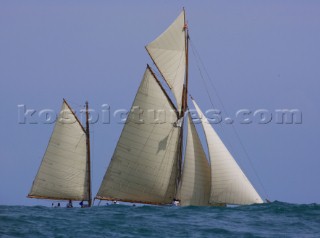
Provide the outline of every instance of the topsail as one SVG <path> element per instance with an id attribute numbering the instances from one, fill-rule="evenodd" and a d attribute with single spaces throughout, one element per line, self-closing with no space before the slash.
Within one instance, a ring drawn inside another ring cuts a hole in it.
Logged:
<path id="1" fill-rule="evenodd" d="M 184 12 L 184 10 L 171 25 L 157 38 L 146 46 L 147 51 L 165 80 L 173 92 L 177 101 L 178 107 L 176 108 L 180 109 L 182 104 L 183 85 L 185 80 L 186 62 L 186 32 L 185 34 L 186 26 Z"/>

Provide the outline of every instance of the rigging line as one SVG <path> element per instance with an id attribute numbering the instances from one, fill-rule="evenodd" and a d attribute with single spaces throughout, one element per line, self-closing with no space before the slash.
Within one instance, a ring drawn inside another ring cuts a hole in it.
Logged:
<path id="1" fill-rule="evenodd" d="M 267 198 L 269 198 L 269 196 L 262 182 L 255 169 L 254 168 L 251 158 L 242 141 L 238 132 L 233 124 L 231 124 L 237 139 L 240 143 L 240 145 L 242 148 L 248 161 L 262 189 Z M 219 97 L 218 91 L 214 85 L 202 60 L 201 59 L 200 55 L 197 51 L 196 48 L 191 40 L 190 41 L 193 52 L 197 53 L 196 54 L 196 59 L 198 58 L 205 72 L 208 79 L 209 79 L 210 85 L 213 88 L 222 107 L 225 112 L 225 113 L 228 117 L 228 114 L 226 108 L 223 103 L 220 96 Z M 210 99 L 211 103 L 213 102 Z M 203 77 L 202 73 L 201 76 L 202 77 Z M 208 94 L 208 90 L 206 90 L 207 92 Z M 202 69 L 197 68 L 200 70 Z"/>
<path id="2" fill-rule="evenodd" d="M 202 66 L 204 70 L 209 82 L 211 87 L 212 87 L 215 92 L 220 103 L 226 115 L 228 116 L 228 113 L 225 106 L 224 106 L 223 102 L 220 97 L 218 91 L 214 85 L 210 76 L 197 50 L 190 37 L 189 38 L 189 39 L 191 47 L 196 59 L 198 59 Z M 253 165 L 251 158 L 242 141 L 239 134 L 236 129 L 234 125 L 235 124 L 231 124 L 237 139 L 240 143 L 240 144 L 251 167 L 266 197 L 269 198 L 269 196 L 260 178 Z M 208 94 L 208 90 L 206 87 L 206 91 L 209 96 L 211 98 L 209 93 Z M 197 65 L 198 69 L 201 71 L 198 64 Z M 213 107 L 212 100 L 210 99 L 210 101 Z M 203 77 L 202 73 L 200 73 L 201 75 L 201 77 Z M 204 82 L 204 77 L 203 80 Z"/>
<path id="3" fill-rule="evenodd" d="M 196 61 L 196 65 L 200 74 L 200 76 L 204 85 L 205 90 L 209 98 L 211 104 L 213 108 L 215 108 L 212 97 L 211 96 L 208 90 L 208 87 L 206 81 L 205 83 L 205 79 L 202 73 L 201 68 L 199 64 L 198 58 L 199 58 L 196 54 L 194 50 L 195 48 L 191 45 L 192 46 L 191 48 Z M 232 150 L 233 148 L 232 144 L 228 138 L 226 138 L 228 145 Z M 223 127 L 221 123 L 218 123 L 218 124 L 223 130 Z M 190 93 L 189 95 L 191 96 L 192 100 L 193 98 Z M 191 40 L 190 42 L 192 43 Z"/>
<path id="4" fill-rule="evenodd" d="M 213 107 L 215 107 L 213 101 L 213 100 L 208 90 L 207 83 L 206 83 L 203 75 L 201 69 L 197 60 L 197 55 L 195 54 L 194 47 L 191 47 L 193 55 L 195 56 L 196 61 L 196 65 L 198 70 L 200 74 L 200 78 L 202 79 L 204 86 L 206 92 L 209 98 L 210 102 Z M 191 44 L 191 39 L 190 42 Z"/>

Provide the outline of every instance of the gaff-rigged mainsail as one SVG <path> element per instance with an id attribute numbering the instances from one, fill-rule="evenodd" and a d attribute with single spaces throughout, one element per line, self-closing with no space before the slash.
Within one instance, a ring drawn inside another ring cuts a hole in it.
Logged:
<path id="1" fill-rule="evenodd" d="M 178 140 L 180 128 L 173 126 L 177 119 L 177 115 L 176 110 L 172 103 L 163 90 L 161 85 L 154 75 L 149 67 L 147 67 L 140 86 L 137 93 L 127 120 L 108 168 L 96 197 L 98 199 L 114 200 L 155 204 L 164 204 L 171 203 L 174 197 L 176 189 Z"/>
<path id="2" fill-rule="evenodd" d="M 218 203 L 229 204 L 244 204 L 263 203 L 261 198 L 243 172 L 211 125 L 203 114 L 196 102 L 193 100 L 196 110 L 200 117 L 205 134 L 208 146 L 211 166 L 211 188 L 210 203 L 214 204 Z"/>
<path id="3" fill-rule="evenodd" d="M 79 200 L 90 201 L 90 173 L 88 164 L 87 143 L 87 138 L 85 130 L 65 100 L 64 99 L 62 106 L 61 111 L 57 120 L 46 151 L 39 169 L 34 181 L 28 197 L 35 198 L 59 200 Z"/>

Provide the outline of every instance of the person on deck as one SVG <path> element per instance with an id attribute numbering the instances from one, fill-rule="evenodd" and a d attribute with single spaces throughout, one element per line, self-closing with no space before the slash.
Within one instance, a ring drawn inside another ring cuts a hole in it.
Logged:
<path id="1" fill-rule="evenodd" d="M 180 200 L 176 199 L 173 200 L 173 205 L 176 206 L 180 206 Z"/>
<path id="2" fill-rule="evenodd" d="M 73 207 L 72 202 L 70 199 L 67 205 L 67 208 L 72 208 Z"/>

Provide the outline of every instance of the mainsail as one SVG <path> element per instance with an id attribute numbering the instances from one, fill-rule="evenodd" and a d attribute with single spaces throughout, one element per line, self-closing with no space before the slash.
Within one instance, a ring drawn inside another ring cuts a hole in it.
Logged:
<path id="1" fill-rule="evenodd" d="M 181 183 L 177 197 L 179 199 L 182 206 L 209 206 L 210 189 L 211 185 L 210 180 L 210 166 L 208 162 L 197 132 L 195 126 L 192 121 L 189 113 L 188 116 L 188 129 L 186 149 L 183 168 L 182 178 Z"/>
<path id="2" fill-rule="evenodd" d="M 183 85 L 185 80 L 186 64 L 186 31 L 185 14 L 183 10 L 181 13 L 173 23 L 157 38 L 146 46 L 147 51 L 165 80 L 169 86 L 172 90 L 175 97 L 178 105 L 178 109 L 180 109 L 182 105 Z"/>
<path id="3" fill-rule="evenodd" d="M 61 111 L 57 120 L 46 151 L 28 197 L 33 198 L 60 200 L 81 200 L 88 201 L 90 206 L 91 199 L 90 194 L 90 164 L 87 151 L 89 140 L 88 142 L 87 133 L 65 100 L 64 99 L 62 106 Z"/>
<path id="4" fill-rule="evenodd" d="M 192 100 L 201 119 L 203 128 L 205 133 L 209 151 L 211 166 L 211 188 L 210 203 L 215 204 L 215 203 L 236 204 L 244 204 L 263 203 L 263 201 L 230 153 L 218 135 L 208 121 L 194 100 Z"/>
<path id="5" fill-rule="evenodd" d="M 115 200 L 146 203 L 153 204 L 164 204 L 171 203 L 174 197 L 176 188 L 178 139 L 180 131 L 179 127 L 173 126 L 177 119 L 176 109 L 164 91 L 160 83 L 148 66 L 146 70 L 124 127 L 109 166 L 96 197 L 98 199 Z M 154 121 L 154 114 L 156 119 L 163 116 L 161 121 Z"/>

